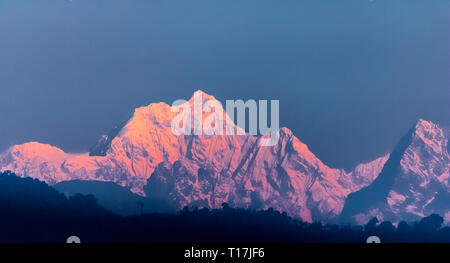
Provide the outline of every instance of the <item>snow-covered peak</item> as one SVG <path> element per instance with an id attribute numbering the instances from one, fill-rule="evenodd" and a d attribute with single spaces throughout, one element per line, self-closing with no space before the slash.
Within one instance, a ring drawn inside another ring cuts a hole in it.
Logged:
<path id="1" fill-rule="evenodd" d="M 35 142 L 30 142 L 19 145 L 12 146 L 9 150 L 10 153 L 14 155 L 20 155 L 25 158 L 30 159 L 39 158 L 43 158 L 47 160 L 63 159 L 66 157 L 66 153 L 60 149 L 51 145 Z"/>
<path id="2" fill-rule="evenodd" d="M 196 90 L 190 99 L 189 98 L 189 103 L 193 104 L 195 98 L 197 97 L 201 97 L 203 99 L 202 103 L 204 103 L 208 101 L 209 100 L 218 100 L 215 97 L 209 94 L 208 94 L 201 90 L 197 90 L 197 92 Z"/>
<path id="3" fill-rule="evenodd" d="M 171 122 L 177 113 L 177 112 L 172 111 L 172 105 L 167 104 L 163 102 L 158 103 L 152 103 L 146 106 L 136 108 L 133 115 L 128 122 L 120 134 L 121 136 L 130 130 L 136 130 L 145 131 L 149 129 L 149 125 L 156 125 L 160 127 L 171 127 Z M 194 112 L 194 102 L 195 98 L 202 98 L 201 105 L 205 103 L 209 100 L 215 100 L 214 96 L 207 94 L 201 90 L 197 90 L 187 102 L 189 106 L 192 113 Z"/>
<path id="4" fill-rule="evenodd" d="M 421 119 L 417 121 L 413 128 L 399 142 L 390 156 L 376 180 L 369 186 L 349 196 L 344 209 L 342 219 L 347 220 L 353 220 L 357 223 L 362 223 L 375 216 L 380 220 L 389 220 L 396 223 L 400 220 L 415 221 L 434 212 L 443 216 L 450 211 L 450 159 L 447 147 L 448 140 L 443 130 L 439 125 Z"/>
<path id="5" fill-rule="evenodd" d="M 17 145 L 10 148 L 7 151 L 0 155 L 0 170 L 10 170 L 20 175 L 33 177 L 45 181 L 53 183 L 60 181 L 70 179 L 64 174 L 60 173 L 60 166 L 68 156 L 65 152 L 57 148 L 47 144 L 43 144 L 35 142 L 31 142 L 20 145 Z"/>
<path id="6" fill-rule="evenodd" d="M 414 127 L 414 131 L 412 139 L 412 144 L 418 146 L 423 145 L 421 146 L 426 147 L 430 150 L 434 151 L 435 154 L 443 154 L 446 149 L 448 141 L 448 138 L 446 138 L 443 128 L 439 127 L 438 125 L 428 121 L 421 119 L 419 119 Z"/>
<path id="7" fill-rule="evenodd" d="M 303 143 L 287 128 L 281 128 L 277 133 L 279 140 L 275 146 L 260 147 L 259 142 L 267 137 L 260 137 L 247 134 L 237 135 L 176 135 L 172 130 L 172 121 L 178 113 L 172 111 L 171 105 L 164 103 L 154 103 L 135 110 L 133 116 L 101 139 L 90 154 L 67 154 L 55 147 L 36 143 L 31 143 L 12 147 L 0 156 L 0 170 L 11 170 L 21 175 L 40 179 L 50 184 L 72 179 L 110 181 L 126 187 L 141 195 L 148 194 L 152 195 L 153 191 L 166 194 L 166 198 L 180 209 L 186 205 L 220 207 L 223 202 L 242 207 L 267 208 L 272 207 L 308 221 L 334 219 L 341 213 L 345 200 L 349 194 L 371 184 L 385 165 L 388 155 L 359 166 L 351 173 L 329 167 L 310 151 L 307 145 Z M 448 143 L 442 138 L 442 131 L 434 124 L 421 120 L 417 124 L 410 138 L 407 150 L 402 148 L 402 161 L 406 171 L 412 171 L 426 179 L 439 172 L 438 181 L 448 186 L 448 153 L 443 150 Z M 189 101 L 183 101 L 193 115 L 195 98 L 201 96 L 203 104 L 214 97 L 198 90 Z M 391 195 L 390 204 L 403 200 L 401 191 L 397 190 Z M 201 117 L 203 121 L 210 116 L 212 112 L 202 112 Z M 229 117 L 225 115 L 224 126 L 229 122 L 235 126 Z"/>

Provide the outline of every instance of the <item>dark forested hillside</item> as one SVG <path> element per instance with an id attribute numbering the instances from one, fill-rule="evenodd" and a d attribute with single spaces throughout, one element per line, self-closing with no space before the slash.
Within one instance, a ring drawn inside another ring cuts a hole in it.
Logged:
<path id="1" fill-rule="evenodd" d="M 176 214 L 146 214 L 128 217 L 118 216 L 98 205 L 94 196 L 78 194 L 69 198 L 42 182 L 28 178 L 21 178 L 9 172 L 0 173 L 0 242 L 49 242 L 64 243 L 69 236 L 75 235 L 80 237 L 83 242 L 200 242 L 204 241 L 227 242 L 342 242 L 365 242 L 368 236 L 375 235 L 379 236 L 383 242 L 450 242 L 450 227 L 442 227 L 443 219 L 440 215 L 431 215 L 414 224 L 400 223 L 397 228 L 389 222 L 379 222 L 374 218 L 364 226 L 347 226 L 311 224 L 290 218 L 287 214 L 270 209 L 265 211 L 232 208 L 225 204 L 222 209 L 213 210 L 205 209 L 184 209 Z"/>

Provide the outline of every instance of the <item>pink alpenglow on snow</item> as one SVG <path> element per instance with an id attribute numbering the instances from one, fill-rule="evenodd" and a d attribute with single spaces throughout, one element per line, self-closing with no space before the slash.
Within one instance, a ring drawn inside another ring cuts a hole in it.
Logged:
<path id="1" fill-rule="evenodd" d="M 263 100 L 259 100 L 259 104 L 253 100 L 249 100 L 245 102 L 242 100 L 226 100 L 226 110 L 224 110 L 221 103 L 212 96 L 206 94 L 201 91 L 196 91 L 190 101 L 182 100 L 177 100 L 172 104 L 171 111 L 177 113 L 172 120 L 172 132 L 176 135 L 253 135 L 256 137 L 259 123 L 259 134 L 265 136 L 259 142 L 259 146 L 273 146 L 278 143 L 279 137 L 279 100 L 271 100 L 271 126 L 268 128 L 268 108 L 267 101 Z M 245 126 L 248 121 L 249 134 L 246 134 L 244 129 L 240 128 Z M 249 119 L 246 121 L 246 109 L 249 113 Z M 233 122 L 236 118 L 237 126 Z M 235 119 L 235 109 L 237 113 Z"/>
<path id="2" fill-rule="evenodd" d="M 177 115 L 167 103 L 153 103 L 148 106 L 137 108 L 131 118 L 118 129 L 114 136 L 103 136 L 99 143 L 103 147 L 101 156 L 92 153 L 70 154 L 52 146 L 36 143 L 29 143 L 12 147 L 0 155 L 0 170 L 10 170 L 22 176 L 27 176 L 39 179 L 51 185 L 63 181 L 78 179 L 115 182 L 141 195 L 150 197 L 155 196 L 165 198 L 174 206 L 180 209 L 187 205 L 191 205 L 218 208 L 225 202 L 233 206 L 266 209 L 270 207 L 310 222 L 316 220 L 327 221 L 336 219 L 341 213 L 348 195 L 370 185 L 376 179 L 390 156 L 386 155 L 366 164 L 359 165 L 351 172 L 329 167 L 320 160 L 287 128 L 282 128 L 277 131 L 278 143 L 272 146 L 260 147 L 260 142 L 268 137 L 247 134 L 241 130 L 232 135 L 205 134 L 197 135 L 174 134 L 172 127 L 173 120 Z M 423 121 L 414 135 L 418 138 L 402 160 L 402 167 L 421 178 L 424 186 L 434 178 L 448 188 L 448 154 L 439 130 L 431 123 Z M 405 198 L 412 196 L 393 189 L 389 201 L 394 207 Z M 223 127 L 232 127 L 236 132 L 240 129 L 224 111 Z M 215 98 L 198 90 L 203 100 Z M 202 112 L 202 120 L 208 119 L 212 112 Z M 193 97 L 186 104 L 194 112 Z M 440 174 L 433 174 L 433 167 L 440 167 Z M 210 128 L 214 128 L 218 124 L 213 121 Z"/>

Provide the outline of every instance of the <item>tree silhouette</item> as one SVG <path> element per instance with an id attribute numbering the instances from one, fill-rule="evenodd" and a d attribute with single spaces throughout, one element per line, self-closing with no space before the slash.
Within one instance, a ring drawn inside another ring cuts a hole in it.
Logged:
<path id="1" fill-rule="evenodd" d="M 200 208 L 187 206 L 177 214 L 142 214 L 136 216 L 120 217 L 98 205 L 93 195 L 78 195 L 68 198 L 42 182 L 28 178 L 19 178 L 10 172 L 0 173 L 0 242 L 65 242 L 67 237 L 75 234 L 82 237 L 83 242 L 244 242 L 345 242 L 359 243 L 365 242 L 368 236 L 377 235 L 384 242 L 450 242 L 450 227 L 442 228 L 443 220 L 441 216 L 433 214 L 415 223 L 400 222 L 397 228 L 390 222 L 386 221 L 379 224 L 377 218 L 371 219 L 364 227 L 347 225 L 324 225 L 320 222 L 309 223 L 289 216 L 271 208 L 257 211 L 249 209 L 233 208 L 224 202 L 221 209 Z"/>
<path id="2" fill-rule="evenodd" d="M 373 217 L 365 226 L 365 232 L 370 235 L 374 235 L 376 232 L 376 228 L 379 221 L 378 221 L 377 217 Z"/>

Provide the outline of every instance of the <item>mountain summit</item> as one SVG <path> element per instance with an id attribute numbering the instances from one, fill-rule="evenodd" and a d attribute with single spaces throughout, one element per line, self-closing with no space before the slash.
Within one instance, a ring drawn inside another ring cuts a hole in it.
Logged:
<path id="1" fill-rule="evenodd" d="M 387 159 L 397 158 L 397 155 L 387 155 L 367 164 L 361 164 L 353 171 L 349 173 L 343 170 L 330 168 L 322 162 L 287 128 L 281 128 L 278 132 L 279 144 L 269 147 L 259 147 L 260 137 L 247 134 L 241 135 L 174 135 L 171 129 L 171 123 L 176 114 L 171 111 L 171 107 L 164 103 L 156 103 L 136 109 L 128 121 L 114 128 L 108 135 L 104 135 L 88 154 L 68 154 L 55 147 L 37 143 L 29 143 L 12 147 L 0 155 L 0 170 L 10 170 L 20 175 L 36 178 L 51 184 L 71 180 L 91 180 L 113 182 L 125 187 L 143 196 L 163 198 L 176 208 L 180 209 L 187 205 L 192 205 L 218 208 L 225 202 L 233 206 L 259 208 L 263 209 L 271 207 L 307 221 L 321 220 L 326 221 L 336 219 L 341 213 L 346 199 L 349 194 L 369 185 L 373 182 L 382 169 Z M 438 153 L 443 141 L 438 129 L 426 121 L 420 121 L 415 132 L 417 139 L 416 148 L 422 149 L 424 161 L 431 161 L 425 165 L 433 165 L 434 169 L 412 165 L 416 157 L 412 152 L 410 157 L 402 162 L 411 170 L 425 169 L 429 178 L 436 172 L 440 172 L 439 183 L 448 182 L 448 170 L 444 171 L 448 161 L 448 154 Z M 201 94 L 204 99 L 213 97 L 199 90 L 186 104 L 193 108 L 193 98 Z M 230 122 L 230 118 L 226 115 L 223 122 Z M 421 146 L 420 141 L 427 146 Z"/>
<path id="2" fill-rule="evenodd" d="M 415 125 L 403 138 L 397 145 L 377 179 L 369 186 L 351 194 L 347 200 L 342 215 L 342 220 L 360 224 L 375 216 L 380 220 L 388 220 L 393 222 L 406 221 L 415 221 L 425 216 L 435 213 L 445 216 L 446 221 L 450 221 L 450 161 L 447 144 L 448 140 L 442 128 L 435 124 L 421 119 Z"/>

